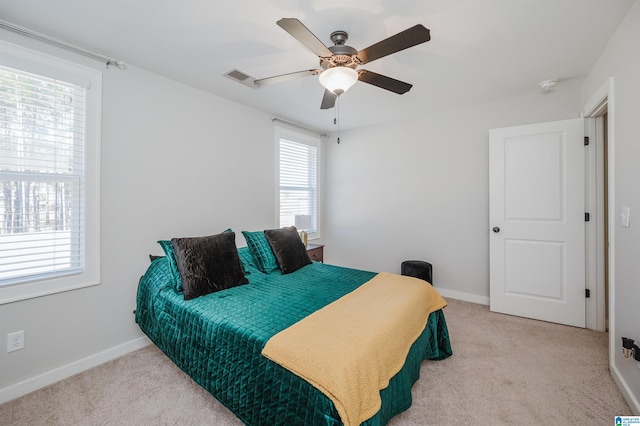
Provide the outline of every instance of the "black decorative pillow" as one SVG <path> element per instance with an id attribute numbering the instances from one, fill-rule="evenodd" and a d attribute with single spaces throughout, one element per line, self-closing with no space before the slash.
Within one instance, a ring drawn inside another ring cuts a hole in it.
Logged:
<path id="1" fill-rule="evenodd" d="M 283 275 L 284 274 L 292 273 L 304 266 L 312 263 L 295 227 L 291 226 L 272 230 L 265 230 L 264 233 L 271 247 Z"/>
<path id="2" fill-rule="evenodd" d="M 174 250 L 178 268 L 182 282 L 182 288 L 185 300 L 191 299 L 217 291 L 249 283 L 244 274 L 235 243 L 235 233 L 231 232 L 204 237 L 184 238 L 173 238 L 171 242 Z"/>

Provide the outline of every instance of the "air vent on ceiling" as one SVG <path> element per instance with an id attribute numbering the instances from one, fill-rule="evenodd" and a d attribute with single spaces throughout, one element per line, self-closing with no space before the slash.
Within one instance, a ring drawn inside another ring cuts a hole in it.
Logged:
<path id="1" fill-rule="evenodd" d="M 223 75 L 235 81 L 245 85 L 253 88 L 257 88 L 258 86 L 254 84 L 255 77 L 253 77 L 237 69 L 232 69 Z"/>

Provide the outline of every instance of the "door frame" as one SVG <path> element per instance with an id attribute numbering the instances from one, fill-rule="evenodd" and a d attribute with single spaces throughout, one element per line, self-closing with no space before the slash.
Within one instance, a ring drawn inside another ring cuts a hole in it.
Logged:
<path id="1" fill-rule="evenodd" d="M 595 116 L 585 117 L 585 135 L 589 137 L 589 145 L 585 153 L 585 212 L 590 213 L 590 221 L 585 223 L 585 287 L 591 291 L 590 297 L 586 299 L 585 320 L 586 328 L 601 331 L 606 331 L 606 313 L 605 256 L 606 252 L 605 229 L 604 199 L 607 195 L 604 185 L 607 180 L 604 176 L 604 146 L 604 119 L 603 115 L 607 110 L 606 101 L 603 108 L 599 108 Z"/>
<path id="2" fill-rule="evenodd" d="M 593 144 L 587 157 L 589 173 L 586 177 L 588 186 L 587 197 L 588 202 L 586 207 L 593 212 L 603 211 L 603 197 L 597 193 L 599 188 L 596 178 L 597 163 L 603 164 L 602 157 L 597 158 L 598 154 L 604 156 L 602 136 L 596 130 L 596 120 L 602 120 L 601 115 L 607 111 L 607 170 L 608 223 L 604 224 L 608 230 L 608 300 L 609 304 L 608 309 L 609 353 L 610 365 L 613 361 L 615 348 L 615 316 L 613 315 L 615 303 L 615 184 L 615 137 L 614 126 L 615 122 L 614 99 L 614 77 L 609 77 L 584 106 L 582 115 L 586 120 L 586 130 Z M 604 331 L 606 327 L 604 314 L 605 296 L 605 288 L 604 275 L 598 273 L 596 265 L 602 262 L 597 258 L 603 256 L 604 250 L 602 235 L 598 236 L 597 226 L 590 226 L 587 232 L 588 237 L 586 258 L 588 266 L 586 273 L 588 288 L 595 289 L 593 303 L 587 303 L 586 309 L 586 320 L 587 328 Z M 603 219 L 596 217 L 595 223 Z"/>

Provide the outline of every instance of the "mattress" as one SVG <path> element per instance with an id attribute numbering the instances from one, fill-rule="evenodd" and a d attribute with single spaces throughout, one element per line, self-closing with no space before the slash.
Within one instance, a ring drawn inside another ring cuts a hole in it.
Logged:
<path id="1" fill-rule="evenodd" d="M 331 400 L 307 382 L 261 355 L 261 351 L 271 337 L 305 317 L 350 292 L 374 277 L 376 273 L 314 262 L 290 274 L 282 275 L 279 270 L 266 274 L 257 270 L 246 255 L 246 248 L 239 248 L 249 283 L 186 301 L 176 290 L 166 258 L 159 258 L 153 261 L 139 283 L 136 314 L 136 321 L 147 336 L 179 367 L 248 425 L 341 425 L 340 418 Z M 411 406 L 411 386 L 419 377 L 420 362 L 425 359 L 442 359 L 452 355 L 446 323 L 442 309 L 432 313 L 423 332 L 412 346 L 403 368 L 381 392 L 382 409 L 364 425 L 383 425 L 394 415 Z"/>

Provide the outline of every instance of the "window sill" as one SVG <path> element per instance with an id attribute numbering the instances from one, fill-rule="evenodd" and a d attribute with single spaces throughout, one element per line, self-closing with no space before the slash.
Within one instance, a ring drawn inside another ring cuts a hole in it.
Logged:
<path id="1" fill-rule="evenodd" d="M 4 286 L 0 287 L 0 305 L 12 303 L 40 297 L 79 289 L 99 285 L 101 280 L 97 279 L 89 279 L 85 273 L 74 277 L 64 277 L 55 279 L 25 283 Z"/>

